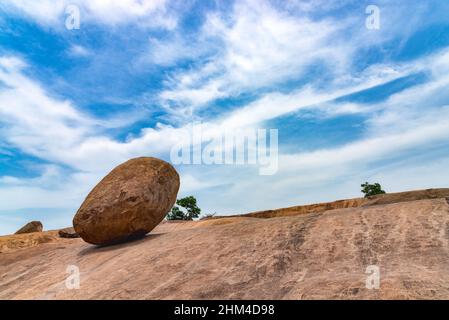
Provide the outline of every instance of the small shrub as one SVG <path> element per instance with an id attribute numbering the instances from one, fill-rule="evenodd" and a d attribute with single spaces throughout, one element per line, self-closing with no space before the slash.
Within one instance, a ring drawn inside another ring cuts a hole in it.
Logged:
<path id="1" fill-rule="evenodd" d="M 365 198 L 371 196 L 381 194 L 385 194 L 386 192 L 384 191 L 379 183 L 377 183 L 371 184 L 367 182 L 361 185 L 362 189 L 361 192 L 365 194 Z"/>

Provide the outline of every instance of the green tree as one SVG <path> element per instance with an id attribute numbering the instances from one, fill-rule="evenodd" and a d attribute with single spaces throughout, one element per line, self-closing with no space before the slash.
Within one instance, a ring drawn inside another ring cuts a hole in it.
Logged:
<path id="1" fill-rule="evenodd" d="M 380 194 L 385 194 L 386 192 L 384 191 L 379 183 L 377 183 L 371 184 L 367 182 L 361 185 L 362 189 L 361 192 L 365 194 L 365 197 L 367 197 Z"/>
<path id="2" fill-rule="evenodd" d="M 196 198 L 192 196 L 187 197 L 176 200 L 177 207 L 176 204 L 167 215 L 167 220 L 193 220 L 194 218 L 198 218 L 202 210 L 197 206 L 197 202 Z M 184 208 L 186 211 L 181 210 L 180 207 Z"/>
<path id="3" fill-rule="evenodd" d="M 168 214 L 167 216 L 167 220 L 184 220 L 184 213 L 179 207 L 175 206 L 174 206 Z"/>

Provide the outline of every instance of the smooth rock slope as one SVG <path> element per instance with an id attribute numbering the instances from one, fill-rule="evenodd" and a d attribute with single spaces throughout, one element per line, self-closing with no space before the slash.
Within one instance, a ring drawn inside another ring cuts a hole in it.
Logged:
<path id="1" fill-rule="evenodd" d="M 22 249 L 11 248 L 0 254 L 0 299 L 9 299 L 320 299 L 449 299 L 449 205 L 443 193 L 437 198 L 338 209 L 269 218 L 241 217 L 214 219 L 192 222 L 162 223 L 143 239 L 106 247 L 99 247 L 88 244 L 79 239 L 63 239 L 56 237 L 49 242 Z M 81 278 L 80 289 L 67 289 L 65 284 L 67 265 L 78 265 Z M 374 264 L 380 268 L 380 289 L 366 289 L 366 267 Z"/>

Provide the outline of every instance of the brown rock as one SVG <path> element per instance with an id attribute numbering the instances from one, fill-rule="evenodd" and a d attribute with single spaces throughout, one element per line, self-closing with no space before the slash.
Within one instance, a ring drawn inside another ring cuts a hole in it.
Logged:
<path id="1" fill-rule="evenodd" d="M 42 232 L 43 228 L 43 226 L 41 222 L 39 221 L 31 221 L 25 225 L 14 234 L 20 234 L 36 232 Z"/>
<path id="2" fill-rule="evenodd" d="M 420 300 L 449 299 L 449 274 L 446 269 L 449 264 L 449 244 L 447 231 L 449 223 L 449 206 L 445 200 L 449 195 L 447 188 L 440 199 L 423 199 L 427 192 L 415 191 L 412 196 L 421 200 L 405 201 L 397 195 L 389 199 L 400 199 L 399 203 L 333 209 L 294 216 L 286 211 L 287 216 L 278 216 L 274 218 L 234 217 L 217 218 L 203 221 L 178 221 L 162 222 L 153 230 L 157 235 L 130 244 L 124 243 L 107 250 L 98 250 L 77 239 L 70 240 L 59 238 L 56 231 L 16 235 L 0 236 L 0 300 L 31 299 L 134 299 L 257 299 L 261 300 L 284 299 L 288 300 L 305 299 L 416 299 Z M 67 277 L 66 267 L 75 262 L 82 267 L 82 271 L 90 280 L 82 282 L 82 290 L 69 290 L 60 282 Z M 366 271 L 368 265 L 377 265 L 380 269 L 380 289 L 366 289 L 366 281 L 370 274 Z M 179 243 L 190 243 L 184 250 L 179 250 Z"/>
<path id="3" fill-rule="evenodd" d="M 260 300 L 359 299 L 415 299 L 420 300 L 449 299 L 449 244 L 447 231 L 449 223 L 449 205 L 441 198 L 353 208 L 345 208 L 306 214 L 263 219 L 248 217 L 219 218 L 203 221 L 162 222 L 152 231 L 158 234 L 130 244 L 124 243 L 105 250 L 90 246 L 79 239 L 65 239 L 59 238 L 26 248 L 14 249 L 12 244 L 0 256 L 0 300 L 33 299 L 67 299 L 71 300 L 114 299 L 150 300 L 189 299 L 253 299 Z M 81 279 L 81 290 L 68 290 L 60 281 L 67 278 L 67 266 L 76 263 L 87 277 Z M 371 277 L 366 268 L 376 264 L 380 270 L 380 289 L 366 289 L 367 277 Z M 0 251 L 3 242 L 21 244 L 25 238 L 41 238 L 46 232 L 0 237 Z M 180 250 L 181 243 L 189 244 Z"/>
<path id="4" fill-rule="evenodd" d="M 155 158 L 147 157 L 142 157 L 127 161 L 114 169 L 91 191 L 77 212 L 73 220 L 74 229 L 84 241 L 94 244 L 106 244 L 118 242 L 134 237 L 140 237 L 149 232 L 161 222 L 175 202 L 180 183 L 178 173 L 169 163 Z"/>
<path id="5" fill-rule="evenodd" d="M 65 228 L 58 231 L 58 235 L 62 238 L 78 238 L 80 237 L 78 233 L 75 232 L 74 228 L 70 227 L 69 228 Z"/>

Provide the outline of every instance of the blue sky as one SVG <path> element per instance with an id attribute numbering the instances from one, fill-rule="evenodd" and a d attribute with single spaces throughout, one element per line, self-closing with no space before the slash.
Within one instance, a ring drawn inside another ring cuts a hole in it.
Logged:
<path id="1" fill-rule="evenodd" d="M 136 156 L 155 156 L 170 161 L 170 150 L 181 138 L 187 126 L 201 121 L 207 130 L 273 128 L 279 131 L 279 170 L 272 176 L 261 176 L 254 166 L 206 165 L 177 165 L 181 178 L 180 196 L 195 194 L 204 213 L 229 214 L 360 196 L 360 184 L 365 181 L 379 181 L 388 192 L 449 186 L 449 2 L 445 0 L 417 1 L 324 1 L 319 0 L 247 1 L 90 0 L 3 0 L 0 8 L 0 234 L 12 233 L 29 220 L 42 220 L 46 229 L 69 226 L 75 212 L 91 188 L 116 165 Z M 71 4 L 80 9 L 80 29 L 66 29 L 66 7 Z M 367 5 L 376 5 L 380 11 L 380 30 L 366 28 Z"/>

